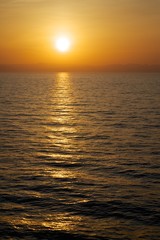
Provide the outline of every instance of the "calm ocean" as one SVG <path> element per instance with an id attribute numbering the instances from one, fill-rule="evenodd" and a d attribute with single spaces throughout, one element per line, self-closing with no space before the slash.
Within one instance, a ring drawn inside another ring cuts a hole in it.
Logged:
<path id="1" fill-rule="evenodd" d="M 0 73 L 0 212 L 0 239 L 17 240 L 83 240 L 160 240 L 160 235 L 160 89 L 160 74 L 156 73 L 51 73 L 44 74 L 37 73 Z"/>

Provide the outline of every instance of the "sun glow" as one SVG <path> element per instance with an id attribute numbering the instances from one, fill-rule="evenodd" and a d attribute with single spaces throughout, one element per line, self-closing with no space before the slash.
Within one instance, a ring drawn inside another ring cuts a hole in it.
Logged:
<path id="1" fill-rule="evenodd" d="M 57 37 L 55 40 L 55 47 L 57 51 L 58 49 L 58 51 L 63 53 L 64 52 L 68 52 L 70 49 L 71 45 L 71 41 L 68 37 L 62 36 L 61 37 Z"/>

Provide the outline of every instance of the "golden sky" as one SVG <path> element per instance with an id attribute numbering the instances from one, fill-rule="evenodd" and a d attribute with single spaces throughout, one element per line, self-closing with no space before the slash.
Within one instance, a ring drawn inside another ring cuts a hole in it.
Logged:
<path id="1" fill-rule="evenodd" d="M 39 63 L 43 64 L 68 65 L 104 66 L 108 64 L 128 64 L 132 63 L 141 64 L 160 64 L 160 0 L 0 0 L 0 64 L 32 64 Z M 64 54 L 57 52 L 54 46 L 54 38 L 61 34 L 71 37 L 72 42 L 72 46 L 69 52 Z"/>

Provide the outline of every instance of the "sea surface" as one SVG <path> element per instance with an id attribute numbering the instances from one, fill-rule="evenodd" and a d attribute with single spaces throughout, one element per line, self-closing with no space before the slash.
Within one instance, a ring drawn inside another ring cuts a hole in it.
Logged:
<path id="1" fill-rule="evenodd" d="M 160 240 L 160 74 L 156 73 L 62 73 L 0 73 L 0 240 L 7 240 L 106 240 Z"/>

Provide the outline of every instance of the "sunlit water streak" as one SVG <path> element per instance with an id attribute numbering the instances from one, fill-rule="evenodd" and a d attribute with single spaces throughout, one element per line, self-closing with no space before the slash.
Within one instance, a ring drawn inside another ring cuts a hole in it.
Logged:
<path id="1" fill-rule="evenodd" d="M 119 239 L 123 240 L 128 239 L 159 240 L 159 189 L 160 127 L 160 74 L 115 73 L 81 74 L 76 73 L 32 74 L 0 73 L 0 160 L 1 164 L 0 173 L 1 182 L 0 197 L 0 239 L 59 239 Z"/>

